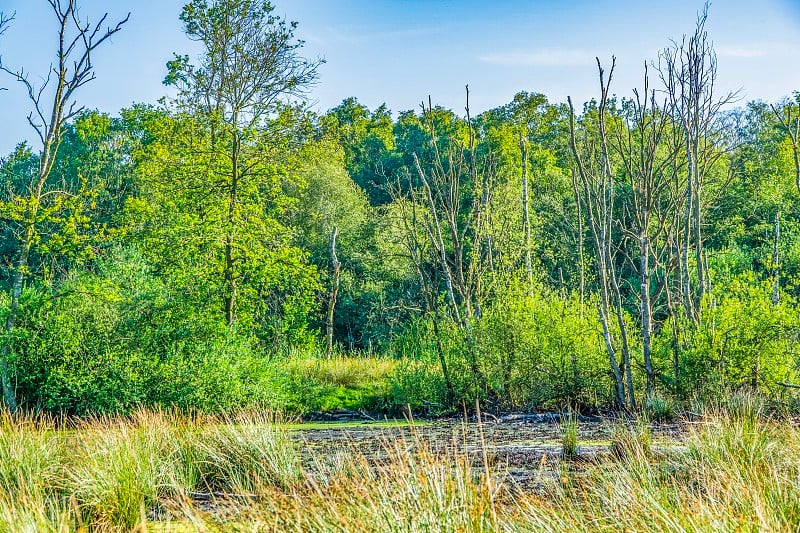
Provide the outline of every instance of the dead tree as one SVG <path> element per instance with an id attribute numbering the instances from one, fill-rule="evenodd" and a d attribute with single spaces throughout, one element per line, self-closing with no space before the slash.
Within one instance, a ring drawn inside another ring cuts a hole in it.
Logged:
<path id="1" fill-rule="evenodd" d="M 48 201 L 53 203 L 54 197 L 65 196 L 66 192 L 48 189 L 48 179 L 55 162 L 65 124 L 83 110 L 75 101 L 76 92 L 85 85 L 95 79 L 93 56 L 97 48 L 113 35 L 120 31 L 129 18 L 130 14 L 113 26 L 105 26 L 108 15 L 104 14 L 96 24 L 81 20 L 77 12 L 77 0 L 48 0 L 58 23 L 58 44 L 56 60 L 51 66 L 44 82 L 36 86 L 24 69 L 12 69 L 0 60 L 0 71 L 4 72 L 23 85 L 33 106 L 33 110 L 28 116 L 28 122 L 36 132 L 41 143 L 38 169 L 26 187 L 27 195 L 15 200 L 24 205 L 17 235 L 17 257 L 13 267 L 10 293 L 11 302 L 5 325 L 7 334 L 11 336 L 15 327 L 24 280 L 29 270 L 30 255 L 39 237 L 38 226 L 41 213 Z M 4 400 L 10 411 L 16 411 L 17 403 L 8 366 L 8 342 L 4 346 L 0 359 L 0 370 Z"/>
<path id="2" fill-rule="evenodd" d="M 706 3 L 703 10 L 698 17 L 694 33 L 662 51 L 659 56 L 658 69 L 669 102 L 671 115 L 684 132 L 684 149 L 686 161 L 685 203 L 680 246 L 680 270 L 681 293 L 687 315 L 693 320 L 699 320 L 698 308 L 710 285 L 708 269 L 703 240 L 703 213 L 707 203 L 705 188 L 710 168 L 714 165 L 721 155 L 716 142 L 720 132 L 719 115 L 722 107 L 736 99 L 736 93 L 728 93 L 721 97 L 716 95 L 717 63 L 716 54 L 705 28 L 710 4 Z M 692 285 L 689 263 L 690 255 L 694 255 L 696 283 Z"/>
<path id="3" fill-rule="evenodd" d="M 673 140 L 672 120 L 664 111 L 665 106 L 657 103 L 655 90 L 650 90 L 648 72 L 645 66 L 644 88 L 642 95 L 634 89 L 634 97 L 623 104 L 624 122 L 615 129 L 611 144 L 624 172 L 628 190 L 623 206 L 625 215 L 618 223 L 621 233 L 632 245 L 623 244 L 619 247 L 633 269 L 638 274 L 639 286 L 635 292 L 639 301 L 639 317 L 643 364 L 646 376 L 646 388 L 648 395 L 653 395 L 656 376 L 652 358 L 652 342 L 655 308 L 662 294 L 668 287 L 672 270 L 675 263 L 670 238 L 674 233 L 674 224 L 679 216 L 681 198 L 671 193 L 677 170 L 674 164 L 681 145 Z"/>
<path id="4" fill-rule="evenodd" d="M 394 199 L 405 211 L 404 238 L 426 293 L 429 308 L 434 308 L 439 298 L 439 287 L 443 287 L 446 314 L 463 334 L 467 347 L 467 361 L 477 386 L 486 389 L 486 381 L 480 368 L 473 328 L 474 321 L 481 316 L 483 304 L 491 287 L 487 280 L 494 264 L 495 249 L 491 227 L 492 207 L 496 168 L 492 155 L 479 155 L 476 148 L 476 139 L 469 111 L 468 91 L 465 124 L 469 133 L 467 144 L 456 138 L 440 139 L 434 122 L 434 114 L 430 99 L 422 105 L 422 122 L 427 128 L 430 141 L 429 155 L 423 160 L 417 152 L 413 154 L 413 180 L 411 174 L 407 175 L 408 188 L 403 192 L 398 185 L 392 193 Z M 444 355 L 440 354 L 444 371 L 445 365 Z"/>
<path id="5" fill-rule="evenodd" d="M 402 229 L 402 239 L 401 244 L 407 252 L 408 258 L 414 266 L 420 285 L 424 306 L 423 312 L 427 315 L 433 317 L 432 321 L 435 347 L 444 379 L 448 404 L 454 399 L 454 390 L 449 370 L 438 321 L 439 309 L 438 305 L 439 299 L 435 288 L 439 282 L 427 266 L 428 245 L 426 246 L 427 239 L 422 234 L 422 225 L 419 220 L 420 212 L 425 210 L 412 199 L 406 196 L 399 177 L 395 185 L 389 184 L 387 190 L 394 203 L 399 209 L 399 224 Z M 407 174 L 408 190 L 414 190 L 411 175 Z"/>
<path id="6" fill-rule="evenodd" d="M 600 97 L 598 105 L 595 131 L 589 131 L 590 127 L 586 124 L 579 133 L 576 123 L 576 116 L 572 101 L 568 98 L 570 110 L 570 146 L 580 184 L 575 187 L 576 201 L 585 214 L 592 237 L 594 260 L 600 292 L 598 311 L 611 368 L 615 381 L 617 402 L 621 406 L 633 407 L 635 404 L 628 339 L 617 269 L 618 249 L 613 240 L 615 192 L 615 174 L 611 170 L 606 128 L 608 93 L 615 66 L 615 57 L 607 77 L 598 57 L 597 61 L 600 83 Z M 611 324 L 616 321 L 619 338 L 618 342 Z M 618 356 L 618 348 L 622 354 L 622 361 Z"/>

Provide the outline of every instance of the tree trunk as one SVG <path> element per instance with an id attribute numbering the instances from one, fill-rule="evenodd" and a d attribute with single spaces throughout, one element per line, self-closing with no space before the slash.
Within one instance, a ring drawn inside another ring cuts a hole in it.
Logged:
<path id="1" fill-rule="evenodd" d="M 695 188 L 693 198 L 694 202 L 693 217 L 694 245 L 698 285 L 695 308 L 699 321 L 699 310 L 703 299 L 707 291 L 707 275 L 706 262 L 703 248 L 702 225 L 701 198 L 701 177 L 695 161 L 695 171 L 694 182 Z M 697 152 L 695 145 L 695 159 Z"/>
<path id="2" fill-rule="evenodd" d="M 597 307 L 601 323 L 603 336 L 609 358 L 611 368 L 615 379 L 616 397 L 618 405 L 623 409 L 626 404 L 626 399 L 624 379 L 617 359 L 612 337 L 610 332 L 608 310 L 607 303 L 603 304 L 603 299 L 607 301 L 607 297 L 601 296 L 601 305 Z"/>
<path id="3" fill-rule="evenodd" d="M 773 288 L 772 301 L 773 305 L 778 306 L 780 299 L 780 276 L 779 253 L 780 227 L 780 211 L 778 210 L 775 215 L 774 236 L 773 259 L 772 257 L 773 265 Z"/>
<path id="4" fill-rule="evenodd" d="M 692 229 L 692 223 L 693 219 L 692 214 L 694 198 L 694 186 L 693 182 L 694 174 L 694 165 L 693 158 L 690 147 L 690 140 L 687 132 L 686 137 L 687 172 L 686 201 L 683 234 L 683 242 L 681 243 L 680 258 L 680 276 L 682 284 L 682 295 L 687 316 L 691 320 L 695 320 L 695 314 L 694 301 L 691 288 L 691 279 L 688 260 L 691 247 Z"/>
<path id="5" fill-rule="evenodd" d="M 331 358 L 333 350 L 334 316 L 340 281 L 340 272 L 341 266 L 336 253 L 336 241 L 338 232 L 338 228 L 334 228 L 330 241 L 330 254 L 332 279 L 331 290 L 328 303 L 326 326 L 327 349 L 326 352 L 328 358 Z"/>
<path id="6" fill-rule="evenodd" d="M 15 413 L 18 406 L 9 368 L 10 348 L 10 337 L 15 328 L 25 273 L 28 268 L 29 257 L 34 235 L 34 227 L 32 223 L 28 222 L 20 244 L 20 252 L 14 269 L 9 313 L 6 320 L 6 332 L 7 340 L 3 345 L 2 353 L 0 357 L 0 382 L 2 386 L 2 392 L 5 403 L 10 412 Z"/>
<path id="7" fill-rule="evenodd" d="M 680 378 L 680 341 L 678 331 L 677 316 L 673 304 L 669 286 L 665 290 L 667 307 L 669 315 L 671 319 L 672 349 L 672 360 L 674 384 L 674 392 L 677 394 L 680 390 L 679 382 Z"/>
<path id="8" fill-rule="evenodd" d="M 235 238 L 236 211 L 238 200 L 238 190 L 240 174 L 239 163 L 239 153 L 240 149 L 238 133 L 234 131 L 231 158 L 232 167 L 231 172 L 231 180 L 229 192 L 229 200 L 225 247 L 224 284 L 225 282 L 224 310 L 227 326 L 232 326 L 236 320 L 235 311 L 237 289 L 236 285 L 234 252 Z"/>
<path id="9" fill-rule="evenodd" d="M 529 189 L 527 167 L 527 151 L 526 140 L 520 132 L 521 165 L 522 173 L 522 205 L 525 263 L 526 272 L 529 286 L 529 290 L 533 291 L 533 278 L 531 249 L 531 230 L 529 210 Z"/>
<path id="10" fill-rule="evenodd" d="M 650 269 L 649 265 L 650 247 L 649 239 L 647 233 L 647 222 L 648 216 L 646 212 L 644 215 L 645 226 L 641 228 L 640 243 L 640 289 L 642 344 L 643 359 L 646 373 L 646 389 L 648 395 L 652 395 L 654 391 L 654 372 L 651 355 L 652 335 L 652 307 L 650 293 Z"/>
<path id="11" fill-rule="evenodd" d="M 615 312 L 620 333 L 620 339 L 623 361 L 623 367 L 627 389 L 627 406 L 634 410 L 636 406 L 632 374 L 630 346 L 628 338 L 627 326 L 625 322 L 623 302 L 614 267 L 612 264 L 611 273 L 611 283 L 614 294 L 615 304 Z"/>

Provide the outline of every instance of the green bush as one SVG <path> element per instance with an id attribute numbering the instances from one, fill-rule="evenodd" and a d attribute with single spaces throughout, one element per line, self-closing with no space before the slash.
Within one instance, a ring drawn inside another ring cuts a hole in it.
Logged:
<path id="1" fill-rule="evenodd" d="M 757 283 L 752 275 L 744 275 L 730 281 L 720 294 L 706 299 L 701 307 L 699 323 L 696 327 L 686 324 L 680 324 L 684 339 L 679 347 L 679 391 L 711 398 L 723 397 L 729 391 L 745 388 L 752 391 L 776 391 L 776 382 L 796 380 L 800 374 L 798 363 L 800 359 L 800 313 L 793 298 L 784 293 L 776 306 L 772 301 L 772 287 L 769 282 Z M 663 369 L 671 369 L 674 345 L 669 331 L 673 324 L 667 323 L 655 343 L 657 363 Z"/>
<path id="2" fill-rule="evenodd" d="M 510 284 L 504 293 L 487 309 L 476 327 L 481 362 L 495 397 L 507 408 L 533 408 L 543 405 L 569 404 L 574 405 L 595 405 L 605 400 L 610 387 L 607 370 L 607 357 L 599 333 L 601 328 L 595 311 L 590 305 L 582 305 L 577 296 L 571 295 L 565 298 L 556 292 L 540 286 L 531 291 L 519 284 Z"/>

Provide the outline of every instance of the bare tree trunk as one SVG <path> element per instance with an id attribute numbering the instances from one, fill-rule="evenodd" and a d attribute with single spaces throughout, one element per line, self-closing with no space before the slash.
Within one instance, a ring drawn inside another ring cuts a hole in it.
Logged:
<path id="1" fill-rule="evenodd" d="M 583 314 L 583 308 L 585 300 L 585 271 L 583 243 L 584 236 L 583 217 L 581 204 L 579 197 L 578 182 L 574 167 L 572 173 L 573 191 L 576 198 L 578 223 L 578 234 L 577 238 L 578 254 L 579 280 L 579 293 L 581 308 L 581 317 Z"/>
<path id="2" fill-rule="evenodd" d="M 672 360 L 674 384 L 674 392 L 677 393 L 680 391 L 680 342 L 676 315 L 669 287 L 665 289 L 666 295 L 667 307 L 669 315 L 671 319 L 672 349 Z"/>
<path id="3" fill-rule="evenodd" d="M 326 325 L 327 350 L 326 353 L 328 358 L 331 358 L 333 349 L 334 317 L 335 309 L 340 283 L 340 272 L 341 266 L 336 253 L 336 241 L 338 232 L 338 228 L 334 228 L 330 241 L 330 255 L 332 275 L 332 281 L 331 290 L 329 298 Z"/>
<path id="4" fill-rule="evenodd" d="M 533 276 L 531 250 L 531 230 L 529 208 L 529 191 L 527 165 L 527 149 L 525 137 L 520 132 L 520 139 L 519 141 L 521 153 L 522 183 L 522 206 L 524 243 L 525 263 L 526 273 L 528 278 L 529 290 L 533 291 Z"/>
<path id="5" fill-rule="evenodd" d="M 598 307 L 598 312 L 601 323 L 603 336 L 609 358 L 611 369 L 615 379 L 616 393 L 616 399 L 620 407 L 624 407 L 626 403 L 625 383 L 623 377 L 622 371 L 617 360 L 614 344 L 609 325 L 608 307 L 608 298 L 607 291 L 601 291 L 601 303 Z"/>
<path id="6" fill-rule="evenodd" d="M 624 309 L 622 301 L 622 297 L 615 270 L 612 264 L 610 277 L 615 301 L 615 312 L 620 333 L 620 338 L 624 373 L 627 386 L 627 405 L 634 410 L 636 405 L 635 400 L 632 371 L 630 345 L 628 336 L 627 325 L 625 321 Z"/>
<path id="7" fill-rule="evenodd" d="M 707 291 L 707 278 L 706 259 L 703 248 L 701 196 L 702 186 L 702 178 L 701 173 L 697 171 L 697 163 L 695 163 L 695 173 L 694 180 L 695 190 L 693 196 L 694 203 L 693 210 L 693 219 L 692 223 L 694 234 L 694 245 L 698 287 L 697 292 L 695 308 L 697 314 L 696 317 L 699 321 L 699 312 L 700 306 Z M 698 153 L 695 140 L 695 154 Z"/>
<path id="8" fill-rule="evenodd" d="M 780 301 L 780 273 L 779 252 L 780 230 L 780 211 L 778 210 L 775 215 L 774 234 L 774 242 L 772 262 L 773 262 L 773 286 L 772 303 L 777 306 Z"/>
<path id="9" fill-rule="evenodd" d="M 601 87 L 601 93 L 599 109 L 600 117 L 600 154 L 589 153 L 588 158 L 599 157 L 601 169 L 594 169 L 586 165 L 582 151 L 578 149 L 575 112 L 570 97 L 568 101 L 570 112 L 570 146 L 583 190 L 582 195 L 575 179 L 574 190 L 579 210 L 582 203 L 585 206 L 591 232 L 600 292 L 600 301 L 598 312 L 611 369 L 615 379 L 616 397 L 619 406 L 623 408 L 627 406 L 626 391 L 626 381 L 627 369 L 624 365 L 629 361 L 629 353 L 626 336 L 622 338 L 623 360 L 623 367 L 620 367 L 610 325 L 611 301 L 611 291 L 614 286 L 613 296 L 616 303 L 620 301 L 614 271 L 611 238 L 614 193 L 613 186 L 613 176 L 610 170 L 604 128 L 608 88 L 614 69 L 614 61 L 607 81 L 599 60 L 597 60 Z M 622 328 L 620 334 L 624 336 L 624 320 L 619 306 L 615 305 L 618 322 Z M 586 148 L 591 152 L 597 148 L 590 146 Z"/>
<path id="10" fill-rule="evenodd" d="M 235 311 L 237 291 L 235 269 L 235 261 L 234 254 L 236 223 L 236 212 L 238 201 L 239 173 L 239 137 L 238 132 L 234 131 L 231 158 L 232 165 L 229 198 L 224 255 L 224 281 L 225 285 L 224 304 L 225 317 L 228 326 L 232 326 L 236 318 Z"/>
<path id="11" fill-rule="evenodd" d="M 640 290 L 641 312 L 642 344 L 643 358 L 646 376 L 646 389 L 648 395 L 652 395 L 654 391 L 654 372 L 652 360 L 652 305 L 650 295 L 650 267 L 649 263 L 650 253 L 650 245 L 649 238 L 647 234 L 647 226 L 645 226 L 639 239 L 640 245 Z M 643 216 L 647 221 L 647 213 Z"/>
<path id="12" fill-rule="evenodd" d="M 686 140 L 687 172 L 686 201 L 683 234 L 683 241 L 681 244 L 681 256 L 680 263 L 682 287 L 682 294 L 687 316 L 690 320 L 695 320 L 696 316 L 695 309 L 694 300 L 691 287 L 691 277 L 689 267 L 689 257 L 691 246 L 693 217 L 692 216 L 694 201 L 694 164 L 692 154 L 690 148 L 690 140 L 687 132 Z"/>

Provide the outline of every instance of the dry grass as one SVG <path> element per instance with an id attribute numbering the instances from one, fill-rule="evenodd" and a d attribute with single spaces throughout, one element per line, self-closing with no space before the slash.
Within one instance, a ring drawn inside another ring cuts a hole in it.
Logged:
<path id="1" fill-rule="evenodd" d="M 0 531 L 72 531 L 84 526 L 96 531 L 347 531 L 732 531 L 742 530 L 795 531 L 800 520 L 800 431 L 789 423 L 765 419 L 758 399 L 737 398 L 689 427 L 683 450 L 651 451 L 640 426 L 617 430 L 616 441 L 621 451 L 595 463 L 574 463 L 544 494 L 524 494 L 502 482 L 496 472 L 474 467 L 467 455 L 459 451 L 433 452 L 414 436 L 385 442 L 384 459 L 370 460 L 357 454 L 322 461 L 311 471 L 303 470 L 295 444 L 272 416 L 252 415 L 192 420 L 162 413 L 142 412 L 125 419 L 102 418 L 83 423 L 76 429 L 66 429 L 49 421 L 4 418 L 0 428 Z M 201 502 L 197 493 L 206 493 L 211 501 Z"/>

